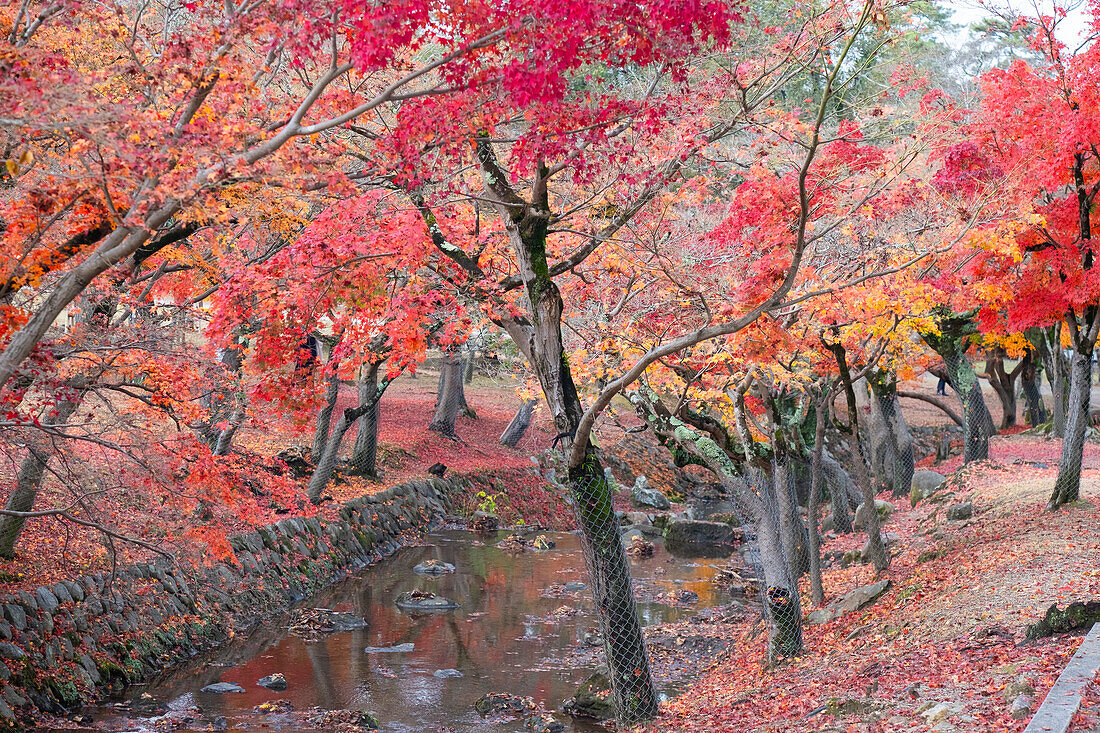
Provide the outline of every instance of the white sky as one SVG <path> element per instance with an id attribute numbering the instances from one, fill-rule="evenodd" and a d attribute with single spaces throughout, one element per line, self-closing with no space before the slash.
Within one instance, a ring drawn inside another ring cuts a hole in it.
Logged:
<path id="1" fill-rule="evenodd" d="M 1084 38 L 1088 19 L 1086 11 L 1086 4 L 1081 0 L 1071 0 L 1067 5 L 1076 6 L 1059 26 L 1058 38 L 1072 49 L 1079 45 Z M 973 0 L 946 0 L 945 5 L 953 10 L 953 22 L 967 26 L 991 14 L 978 3 Z M 1053 3 L 1049 0 L 994 0 L 987 4 L 1000 8 L 1011 7 L 1019 14 L 1034 17 L 1036 5 L 1044 14 L 1051 14 Z"/>

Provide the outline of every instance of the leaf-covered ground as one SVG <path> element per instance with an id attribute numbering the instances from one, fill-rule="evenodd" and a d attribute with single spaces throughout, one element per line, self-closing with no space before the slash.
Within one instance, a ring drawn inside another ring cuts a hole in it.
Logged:
<path id="1" fill-rule="evenodd" d="M 994 439 L 993 462 L 960 471 L 950 478 L 952 495 L 947 501 L 910 507 L 907 498 L 893 499 L 897 509 L 883 529 L 898 536 L 892 547 L 891 587 L 874 605 L 820 626 L 807 627 L 805 657 L 764 671 L 765 638 L 746 633 L 727 656 L 685 694 L 668 704 L 653 731 L 1021 731 L 1027 720 L 1012 720 L 1004 687 L 1021 680 L 1035 687 L 1037 706 L 1081 641 L 1080 633 L 1023 644 L 1026 626 L 1040 619 L 1050 604 L 1100 597 L 1100 511 L 1100 473 L 1089 467 L 1084 474 L 1081 493 L 1089 503 L 1052 513 L 1042 511 L 1055 480 L 1058 443 L 1016 436 Z M 824 572 L 827 601 L 874 580 L 873 568 L 859 565 L 843 570 L 838 563 Z M 976 511 L 970 521 L 948 522 L 944 517 L 947 505 L 970 498 Z M 864 538 L 853 535 L 829 539 L 824 548 L 826 555 L 860 548 Z M 922 714 L 942 702 L 950 712 L 932 721 Z"/>
<path id="2" fill-rule="evenodd" d="M 476 495 L 480 489 L 495 497 L 497 511 L 505 521 L 520 520 L 561 529 L 572 525 L 572 514 L 557 492 L 536 474 L 530 456 L 550 446 L 553 434 L 543 412 L 537 412 L 529 430 L 515 450 L 499 445 L 499 438 L 520 403 L 513 384 L 480 378 L 467 389 L 467 400 L 479 418 L 457 418 L 458 442 L 427 430 L 434 408 L 436 376 L 428 372 L 415 379 L 403 377 L 391 386 L 382 400 L 379 434 L 381 479 L 377 481 L 339 476 L 325 492 L 333 498 L 317 510 L 304 500 L 304 480 L 284 484 L 289 480 L 273 456 L 289 446 L 310 444 L 312 425 L 296 425 L 275 413 L 258 411 L 238 434 L 233 453 L 222 461 L 233 468 L 223 480 L 251 483 L 257 490 L 257 506 L 242 516 L 218 517 L 216 522 L 193 512 L 180 513 L 167 503 L 154 505 L 139 485 L 130 490 L 104 492 L 94 498 L 93 515 L 124 535 L 135 536 L 183 556 L 192 537 L 173 534 L 170 528 L 183 526 L 221 536 L 297 515 L 334 516 L 340 504 L 352 498 L 376 492 L 396 483 L 427 476 L 428 467 L 440 461 L 448 470 L 474 476 L 477 484 L 458 510 L 471 513 L 481 500 Z M 6 590 L 26 589 L 91 572 L 111 571 L 112 551 L 100 534 L 51 517 L 29 520 L 13 561 L 0 561 L 0 585 Z M 122 480 L 110 454 L 82 445 L 80 455 L 65 455 L 56 460 L 99 464 L 99 474 Z M 35 507 L 70 506 L 73 488 L 57 481 L 45 482 Z M 150 551 L 115 540 L 115 557 L 120 564 L 150 556 Z M 343 385 L 336 410 L 353 405 L 356 397 L 353 385 Z M 355 438 L 354 429 L 347 434 L 342 455 L 347 455 Z"/>

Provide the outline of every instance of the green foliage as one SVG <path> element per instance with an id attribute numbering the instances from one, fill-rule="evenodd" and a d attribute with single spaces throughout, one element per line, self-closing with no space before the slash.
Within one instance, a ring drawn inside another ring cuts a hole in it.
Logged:
<path id="1" fill-rule="evenodd" d="M 480 511 L 492 514 L 497 514 L 499 510 L 498 500 L 505 496 L 504 492 L 490 494 L 484 491 L 479 491 L 476 495 L 477 502 L 476 507 L 476 511 Z"/>

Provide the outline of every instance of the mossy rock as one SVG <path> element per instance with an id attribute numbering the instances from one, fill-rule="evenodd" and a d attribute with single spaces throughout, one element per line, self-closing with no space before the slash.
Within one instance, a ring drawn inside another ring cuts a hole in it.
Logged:
<path id="1" fill-rule="evenodd" d="M 598 670 L 587 678 L 573 695 L 563 705 L 563 709 L 573 716 L 601 720 L 612 720 L 615 716 L 615 710 L 611 692 L 610 682 L 604 670 Z"/>
<path id="2" fill-rule="evenodd" d="M 921 564 L 939 559 L 943 557 L 947 554 L 947 550 L 943 548 L 926 550 L 919 554 L 916 560 L 917 564 Z"/>
<path id="3" fill-rule="evenodd" d="M 83 702 L 83 699 L 74 681 L 70 679 L 63 679 L 51 678 L 47 683 L 49 687 L 52 691 L 56 699 L 66 707 L 73 707 Z"/>
<path id="4" fill-rule="evenodd" d="M 1059 609 L 1055 603 L 1047 611 L 1043 620 L 1028 627 L 1026 633 L 1026 640 L 1031 641 L 1040 638 L 1082 629 L 1086 630 L 1092 627 L 1094 623 L 1100 622 L 1100 599 L 1086 602 L 1075 602 L 1070 604 L 1064 609 Z"/>

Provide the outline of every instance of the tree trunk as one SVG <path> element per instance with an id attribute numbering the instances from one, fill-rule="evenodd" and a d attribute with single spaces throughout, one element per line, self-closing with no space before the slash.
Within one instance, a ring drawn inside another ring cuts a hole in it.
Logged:
<path id="1" fill-rule="evenodd" d="M 832 513 L 834 524 L 834 531 L 839 534 L 846 534 L 853 531 L 851 514 L 849 514 L 850 494 L 856 490 L 849 475 L 835 459 L 828 455 L 823 454 L 821 460 L 824 480 L 829 490 Z"/>
<path id="2" fill-rule="evenodd" d="M 462 367 L 460 359 L 452 353 L 445 353 L 441 367 L 440 384 L 437 396 L 436 408 L 429 429 L 456 440 L 455 422 L 464 399 L 462 395 Z"/>
<path id="3" fill-rule="evenodd" d="M 23 460 L 12 492 L 5 506 L 8 511 L 27 512 L 32 510 L 49 462 L 55 451 L 54 439 L 42 431 L 35 430 L 35 434 L 27 441 L 27 454 Z M 0 515 L 0 558 L 11 560 L 14 556 L 14 548 L 26 522 L 26 517 Z M 42 426 L 53 426 L 65 423 L 78 407 L 83 397 L 82 390 L 78 396 L 58 402 L 54 410 L 57 414 L 49 414 L 41 419 Z"/>
<path id="4" fill-rule="evenodd" d="M 612 500 L 612 490 L 594 453 L 590 453 L 583 464 L 568 471 L 568 481 L 579 525 L 585 539 L 584 555 L 596 606 L 599 610 L 600 629 L 616 695 L 617 716 L 625 720 L 642 720 L 654 717 L 657 702 L 651 680 L 639 680 L 643 676 L 648 678 L 648 662 L 640 620 L 635 604 L 630 573 Z"/>
<path id="5" fill-rule="evenodd" d="M 744 480 L 739 474 L 730 450 L 739 450 L 732 446 L 725 450 L 709 434 L 688 426 L 665 410 L 655 394 L 647 398 L 638 393 L 626 395 L 639 411 L 639 415 L 653 428 L 668 449 L 691 458 L 689 462 L 704 466 L 714 472 L 738 508 L 738 514 L 744 517 L 745 538 L 753 563 L 758 566 L 764 582 L 762 603 L 769 622 L 769 663 L 800 654 L 803 650 L 800 602 L 782 534 L 776 486 L 776 471 L 770 477 L 759 467 L 746 466 Z M 752 453 L 747 442 L 742 447 L 747 455 Z"/>
<path id="6" fill-rule="evenodd" d="M 315 468 L 308 485 L 307 496 L 314 505 L 320 503 L 324 491 L 332 477 L 338 461 L 339 452 L 345 435 L 355 423 L 366 415 L 372 412 L 376 415 L 379 401 L 393 379 L 389 377 L 377 384 L 372 392 L 366 392 L 361 387 L 359 395 L 360 403 L 357 407 L 344 409 L 335 427 L 329 435 L 320 457 L 315 463 Z M 374 373 L 377 380 L 377 366 Z"/>
<path id="7" fill-rule="evenodd" d="M 777 459 L 774 464 L 772 481 L 778 516 L 780 533 L 783 543 L 785 554 L 789 564 L 791 577 L 796 580 L 809 571 L 809 560 L 807 530 L 801 518 L 796 494 L 794 470 L 789 459 Z"/>
<path id="8" fill-rule="evenodd" d="M 752 489 L 736 495 L 752 519 L 752 526 L 759 554 L 759 561 L 764 583 L 762 600 L 766 617 L 769 621 L 768 665 L 773 665 L 782 659 L 800 655 L 803 650 L 800 601 L 797 586 L 785 548 L 775 498 L 775 482 L 758 469 L 749 469 L 748 476 Z M 734 481 L 723 481 L 725 486 L 735 486 Z M 708 467 L 714 468 L 714 461 L 708 461 Z M 764 499 L 772 492 L 771 499 Z"/>
<path id="9" fill-rule="evenodd" d="M 1075 351 L 1071 359 L 1070 371 L 1069 409 L 1066 418 L 1066 425 L 1058 474 L 1048 508 L 1052 510 L 1079 499 L 1080 481 L 1084 445 L 1089 421 L 1091 390 L 1091 351 L 1081 353 Z"/>
<path id="10" fill-rule="evenodd" d="M 853 463 L 864 502 L 873 507 L 875 499 L 875 492 L 862 457 L 857 404 L 849 367 L 847 363 L 845 350 L 840 343 L 828 347 L 834 354 L 846 398 L 853 442 Z M 868 515 L 868 553 L 877 573 L 885 572 L 889 565 L 889 559 L 882 541 L 880 519 L 877 511 L 870 511 Z"/>
<path id="11" fill-rule="evenodd" d="M 821 574 L 821 539 L 818 518 L 823 479 L 823 449 L 825 418 L 824 399 L 816 407 L 816 421 L 814 445 L 811 463 L 811 486 L 808 507 L 809 551 L 809 569 L 813 605 L 821 607 L 825 600 Z"/>
<path id="12" fill-rule="evenodd" d="M 327 377 L 324 401 L 318 413 L 311 452 L 311 459 L 316 467 L 323 457 L 328 440 L 331 424 L 331 417 L 337 401 L 339 388 L 339 379 L 335 367 Z"/>
<path id="13" fill-rule="evenodd" d="M 619 721 L 630 725 L 656 716 L 657 701 L 624 550 L 608 484 L 589 438 L 573 445 L 584 411 L 571 374 L 562 332 L 563 300 L 548 266 L 547 241 L 551 215 L 547 169 L 539 163 L 532 186 L 532 201 L 526 201 L 511 188 L 508 175 L 501 171 L 490 143 L 477 144 L 477 154 L 488 195 L 501 219 L 516 257 L 519 274 L 526 291 L 529 314 L 521 318 L 502 317 L 501 323 L 528 361 L 539 380 L 556 432 L 562 436 L 565 455 L 575 453 L 583 460 L 571 462 L 567 479 L 582 535 L 582 542 L 605 648 L 613 699 Z M 433 216 L 427 218 L 433 239 L 442 238 Z"/>
<path id="14" fill-rule="evenodd" d="M 465 375 L 469 367 L 473 362 L 473 358 L 472 354 L 468 354 L 462 361 L 459 367 L 460 375 L 457 384 L 459 411 L 459 415 L 472 419 L 477 419 L 476 411 L 469 406 L 465 394 L 465 384 L 473 379 L 466 380 Z"/>
<path id="15" fill-rule="evenodd" d="M 463 382 L 467 385 L 472 384 L 475 375 L 476 359 L 476 352 L 472 351 L 467 351 L 467 355 L 464 361 Z"/>
<path id="16" fill-rule="evenodd" d="M 1041 393 L 1039 375 L 1036 366 L 1034 352 L 1028 351 L 1023 360 L 1023 368 L 1021 372 L 1021 381 L 1025 402 L 1025 414 L 1027 422 L 1033 427 L 1037 426 L 1045 422 L 1047 418 L 1047 413 Z"/>
<path id="17" fill-rule="evenodd" d="M 978 378 L 965 354 L 959 351 L 942 354 L 951 379 L 952 386 L 960 398 L 963 407 L 964 463 L 987 459 L 989 451 L 989 439 L 996 431 L 990 414 L 986 406 Z"/>
<path id="18" fill-rule="evenodd" d="M 538 401 L 532 399 L 528 399 L 523 402 L 515 415 L 502 434 L 499 442 L 507 447 L 514 448 L 523 437 L 532 420 L 533 412 Z"/>
<path id="19" fill-rule="evenodd" d="M 997 395 L 1002 407 L 1001 429 L 1013 428 L 1017 423 L 1017 403 L 1015 385 L 1016 379 L 1025 365 L 1023 360 L 1010 372 L 1004 369 L 1004 350 L 999 348 L 992 357 L 987 359 L 986 366 L 986 377 Z"/>
<path id="20" fill-rule="evenodd" d="M 367 409 L 358 421 L 357 434 L 350 461 L 355 472 L 359 475 L 373 478 L 377 478 L 377 458 L 379 415 L 379 399 L 374 398 L 378 392 L 378 374 L 380 362 L 367 366 L 358 386 L 358 402 L 360 406 L 367 405 Z"/>
<path id="21" fill-rule="evenodd" d="M 1060 438 L 1065 436 L 1066 419 L 1069 379 L 1068 381 L 1069 366 L 1061 345 L 1061 323 L 1056 325 L 1039 329 L 1032 329 L 1028 332 L 1029 340 L 1036 347 L 1052 393 L 1052 406 L 1050 415 L 1052 423 L 1052 435 Z"/>
<path id="22" fill-rule="evenodd" d="M 879 371 L 874 377 L 869 379 L 882 419 L 886 432 L 884 443 L 890 458 L 888 479 L 894 497 L 907 496 L 910 491 L 914 468 L 913 442 L 898 402 L 895 376 Z"/>

